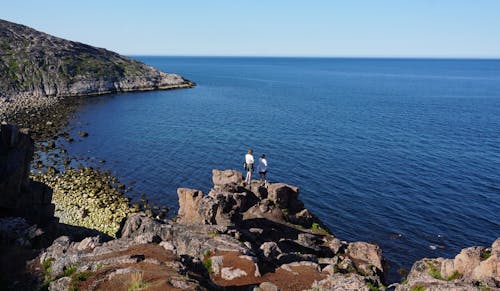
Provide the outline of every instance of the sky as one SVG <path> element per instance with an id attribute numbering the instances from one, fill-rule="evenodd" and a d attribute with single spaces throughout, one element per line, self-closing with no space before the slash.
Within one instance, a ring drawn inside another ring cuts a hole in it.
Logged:
<path id="1" fill-rule="evenodd" d="M 255 0 L 251 1 L 235 0 L 179 0 L 175 1 L 161 0 L 98 0 L 75 1 L 61 0 L 5 0 L 0 6 L 0 18 L 25 25 L 56 36 L 104 48 L 128 55 L 245 56 L 299 56 L 322 57 L 427 57 L 466 58 L 500 58 L 500 0 L 301 0 Z"/>

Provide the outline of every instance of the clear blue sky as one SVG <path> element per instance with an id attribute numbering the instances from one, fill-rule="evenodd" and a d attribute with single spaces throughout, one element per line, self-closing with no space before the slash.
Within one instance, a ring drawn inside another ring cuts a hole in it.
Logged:
<path id="1" fill-rule="evenodd" d="M 182 55 L 323 56 L 438 57 L 500 57 L 500 0 L 320 0 L 316 1 L 284 0 L 251 1 L 225 0 L 130 1 L 100 0 L 73 1 L 63 0 L 11 0 L 2 2 L 0 9 L 0 18 L 29 26 L 57 36 L 90 44 L 130 55 Z"/>

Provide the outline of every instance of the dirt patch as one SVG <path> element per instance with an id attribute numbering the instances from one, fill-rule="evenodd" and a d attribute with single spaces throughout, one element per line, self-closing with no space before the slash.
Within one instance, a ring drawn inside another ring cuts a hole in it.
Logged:
<path id="1" fill-rule="evenodd" d="M 239 269 L 245 271 L 248 275 L 230 280 L 223 280 L 220 275 L 215 276 L 213 273 L 210 275 L 213 282 L 220 286 L 227 287 L 237 287 L 257 285 L 263 282 L 271 282 L 276 285 L 282 290 L 301 290 L 310 288 L 313 282 L 324 279 L 327 275 L 318 271 L 314 266 L 298 266 L 290 267 L 291 271 L 279 268 L 273 272 L 266 273 L 259 277 L 254 277 L 255 267 L 253 262 L 244 258 L 240 258 L 241 254 L 237 252 L 216 252 L 213 256 L 223 256 L 223 267 L 231 267 L 234 269 Z"/>
<path id="2" fill-rule="evenodd" d="M 184 290 L 195 290 L 197 285 L 192 282 L 185 276 L 180 273 L 178 261 L 173 253 L 156 244 L 134 245 L 126 250 L 88 258 L 91 262 L 124 256 L 135 256 L 139 255 L 144 258 L 141 262 L 135 263 L 128 263 L 109 265 L 105 265 L 85 280 L 80 282 L 73 279 L 73 286 L 78 287 L 79 290 L 170 290 L 178 290 L 184 288 L 188 288 Z"/>

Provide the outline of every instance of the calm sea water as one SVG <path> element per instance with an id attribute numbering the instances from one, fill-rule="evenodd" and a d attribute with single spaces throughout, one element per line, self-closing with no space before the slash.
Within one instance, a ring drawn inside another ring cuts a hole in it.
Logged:
<path id="1" fill-rule="evenodd" d="M 415 260 L 424 257 L 453 256 L 462 248 L 474 245 L 488 245 L 500 235 L 500 61 L 486 60 L 338 59 L 292 58 L 239 58 L 135 57 L 166 72 L 176 72 L 198 83 L 194 89 L 126 94 L 95 98 L 72 121 L 73 131 L 84 130 L 90 133 L 89 137 L 68 145 L 69 154 L 107 160 L 105 168 L 111 169 L 123 182 L 136 181 L 131 195 L 135 200 L 144 192 L 152 203 L 168 205 L 177 212 L 177 187 L 197 188 L 206 191 L 211 188 L 211 172 L 213 168 L 242 170 L 243 156 L 250 147 L 256 154 L 267 153 L 270 179 L 299 186 L 304 203 L 326 223 L 339 239 L 373 241 L 381 246 L 393 269 L 410 267 Z"/>

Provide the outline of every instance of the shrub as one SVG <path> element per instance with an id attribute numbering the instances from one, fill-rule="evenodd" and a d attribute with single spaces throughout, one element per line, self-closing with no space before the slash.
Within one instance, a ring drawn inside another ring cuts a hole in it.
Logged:
<path id="1" fill-rule="evenodd" d="M 462 275 L 459 271 L 455 270 L 452 274 L 452 275 L 449 276 L 445 279 L 448 281 L 454 280 L 462 277 Z"/>
<path id="2" fill-rule="evenodd" d="M 143 273 L 141 272 L 135 272 L 137 273 L 132 273 L 130 279 L 129 284 L 128 291 L 131 291 L 140 290 L 148 287 L 149 285 L 148 283 L 144 282 L 143 277 Z"/>
<path id="3" fill-rule="evenodd" d="M 206 250 L 204 254 L 204 257 L 202 261 L 203 266 L 204 266 L 209 273 L 213 273 L 214 271 L 213 272 L 211 257 L 213 254 L 210 250 Z"/>
<path id="4" fill-rule="evenodd" d="M 44 275 L 46 276 L 51 273 L 51 268 L 53 260 L 54 259 L 47 259 L 42 262 L 42 267 Z"/>
<path id="5" fill-rule="evenodd" d="M 429 274 L 433 277 L 437 279 L 438 279 L 442 280 L 443 278 L 439 270 L 437 270 L 436 266 L 434 266 L 431 262 L 427 261 L 426 262 L 426 263 L 429 268 Z"/>
<path id="6" fill-rule="evenodd" d="M 371 282 L 366 282 L 366 284 L 370 289 L 370 291 L 379 291 L 379 288 L 376 286 Z"/>
<path id="7" fill-rule="evenodd" d="M 70 266 L 64 270 L 64 271 L 61 277 L 67 277 L 72 275 L 76 272 L 77 268 L 75 265 L 72 265 Z"/>
<path id="8" fill-rule="evenodd" d="M 481 260 L 487 260 L 490 256 L 491 258 L 491 251 L 485 251 L 481 253 Z"/>
<path id="9" fill-rule="evenodd" d="M 73 279 L 73 280 L 82 281 L 86 281 L 92 274 L 92 272 L 81 272 L 74 274 Z"/>

